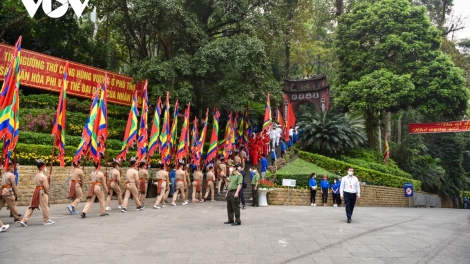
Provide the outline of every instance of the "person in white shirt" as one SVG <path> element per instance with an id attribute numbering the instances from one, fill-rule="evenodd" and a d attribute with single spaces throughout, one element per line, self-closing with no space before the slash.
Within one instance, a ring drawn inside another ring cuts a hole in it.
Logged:
<path id="1" fill-rule="evenodd" d="M 356 199 L 360 199 L 360 186 L 357 177 L 353 175 L 354 173 L 354 169 L 349 167 L 348 171 L 348 175 L 343 177 L 341 181 L 340 191 L 340 195 L 341 199 L 345 201 L 346 212 L 347 218 L 347 223 L 351 223 L 352 219 L 351 219 L 356 201 Z"/>
<path id="2" fill-rule="evenodd" d="M 277 139 L 277 136 L 275 128 L 273 128 L 275 127 L 271 128 L 270 134 L 271 144 L 272 147 L 271 150 L 275 149 L 275 145 L 276 147 L 275 143 Z M 276 126 L 275 124 L 274 126 Z"/>
<path id="3" fill-rule="evenodd" d="M 291 127 L 290 126 L 289 133 L 289 137 L 292 138 L 294 134 L 294 129 Z"/>
<path id="4" fill-rule="evenodd" d="M 276 146 L 279 146 L 279 141 L 281 137 L 282 131 L 281 127 L 279 124 L 276 129 Z"/>

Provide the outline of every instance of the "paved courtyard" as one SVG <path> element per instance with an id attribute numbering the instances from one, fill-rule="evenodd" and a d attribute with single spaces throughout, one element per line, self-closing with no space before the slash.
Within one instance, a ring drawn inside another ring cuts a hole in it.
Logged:
<path id="1" fill-rule="evenodd" d="M 12 222 L 7 210 L 0 211 L 0 220 L 11 226 L 7 231 L 0 233 L 0 255 L 1 263 L 447 263 L 470 263 L 470 210 L 415 208 L 386 208 L 356 207 L 351 225 L 346 223 L 344 208 L 276 206 L 253 208 L 249 206 L 241 214 L 242 225 L 234 227 L 222 223 L 227 220 L 225 202 L 220 202 L 171 206 L 157 210 L 152 208 L 155 199 L 148 199 L 145 211 L 136 211 L 134 205 L 126 215 L 117 210 L 117 201 L 112 201 L 112 209 L 107 217 L 99 217 L 98 204 L 93 204 L 87 218 L 83 219 L 78 215 L 70 215 L 65 205 L 51 205 L 51 215 L 56 224 L 49 226 L 42 226 L 42 212 L 35 211 L 26 228 Z M 26 207 L 19 207 L 20 214 L 24 214 Z M 78 209 L 82 209 L 85 203 L 81 203 Z"/>

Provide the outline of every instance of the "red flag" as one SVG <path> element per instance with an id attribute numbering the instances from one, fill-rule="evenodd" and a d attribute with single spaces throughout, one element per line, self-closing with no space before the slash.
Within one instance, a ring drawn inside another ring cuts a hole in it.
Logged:
<path id="1" fill-rule="evenodd" d="M 285 121 L 285 140 L 288 141 L 289 139 L 289 129 L 295 125 L 296 121 L 295 115 L 291 105 L 289 101 L 287 108 L 288 106 L 288 111 L 286 120 Z"/>

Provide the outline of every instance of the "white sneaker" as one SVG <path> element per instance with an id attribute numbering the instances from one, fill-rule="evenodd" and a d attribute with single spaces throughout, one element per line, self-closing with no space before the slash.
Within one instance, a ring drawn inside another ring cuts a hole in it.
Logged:
<path id="1" fill-rule="evenodd" d="M 2 225 L 4 226 L 0 227 L 0 232 L 2 232 L 8 229 L 9 227 L 8 223 L 7 225 Z"/>
<path id="2" fill-rule="evenodd" d="M 176 206 L 176 203 L 172 203 L 172 206 Z"/>
<path id="3" fill-rule="evenodd" d="M 122 209 L 123 208 L 121 204 L 120 206 L 119 204 L 118 209 Z"/>
<path id="4" fill-rule="evenodd" d="M 315 204 L 311 203 L 311 207 L 312 206 Z"/>
<path id="5" fill-rule="evenodd" d="M 50 219 L 50 220 L 42 224 L 45 225 L 50 225 L 55 224 L 55 221 L 54 221 Z"/>
<path id="6" fill-rule="evenodd" d="M 186 200 L 185 203 L 188 204 L 189 202 L 189 200 Z"/>
<path id="7" fill-rule="evenodd" d="M 182 205 L 187 205 L 188 203 L 189 202 L 186 202 L 182 203 Z"/>
<path id="8" fill-rule="evenodd" d="M 314 202 L 313 206 L 316 207 L 316 204 Z"/>
<path id="9" fill-rule="evenodd" d="M 110 211 L 111 209 L 111 207 L 107 206 L 106 209 L 106 211 Z"/>
<path id="10" fill-rule="evenodd" d="M 162 207 L 165 208 L 167 206 L 164 204 L 162 204 Z"/>
<path id="11" fill-rule="evenodd" d="M 337 204 L 334 204 L 334 207 L 337 207 Z"/>
<path id="12" fill-rule="evenodd" d="M 156 205 L 154 205 L 155 210 L 156 209 L 160 209 L 160 207 Z"/>

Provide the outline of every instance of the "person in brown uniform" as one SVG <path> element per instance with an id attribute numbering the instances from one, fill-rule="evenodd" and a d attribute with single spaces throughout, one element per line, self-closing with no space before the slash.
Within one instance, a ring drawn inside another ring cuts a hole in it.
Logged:
<path id="1" fill-rule="evenodd" d="M 215 175 L 213 171 L 213 167 L 212 166 L 208 166 L 209 171 L 206 174 L 207 178 L 206 179 L 206 192 L 204 198 L 204 199 L 208 199 L 207 198 L 210 190 L 211 196 L 211 202 L 214 202 L 214 189 Z"/>
<path id="2" fill-rule="evenodd" d="M 221 186 L 223 181 L 224 183 L 226 176 L 226 169 L 227 167 L 224 160 L 224 157 L 221 157 L 220 160 L 221 162 L 218 168 L 219 173 L 218 186 L 218 193 L 220 196 L 221 192 Z"/>
<path id="3" fill-rule="evenodd" d="M 155 179 L 157 180 L 157 192 L 158 196 L 154 206 L 155 209 L 160 209 L 160 202 L 162 202 L 162 207 L 166 207 L 165 200 L 166 197 L 169 192 L 169 188 L 167 188 L 167 186 L 169 187 L 169 173 L 164 169 L 164 165 L 163 164 L 159 164 L 158 166 L 160 170 L 158 171 L 157 171 Z"/>
<path id="4" fill-rule="evenodd" d="M 123 201 L 120 186 L 119 186 L 121 178 L 121 173 L 119 169 L 119 162 L 115 160 L 113 160 L 113 167 L 111 171 L 109 173 L 109 181 L 108 194 L 106 203 L 107 205 L 106 210 L 111 210 L 110 204 L 111 198 L 115 193 L 118 199 L 119 207 L 117 208 L 121 209 L 122 207 L 122 203 Z"/>
<path id="5" fill-rule="evenodd" d="M 247 155 L 245 151 L 244 152 L 244 148 L 243 145 L 240 149 L 239 155 L 241 159 L 241 163 L 244 170 L 245 167 L 245 162 L 247 159 Z"/>
<path id="6" fill-rule="evenodd" d="M 203 176 L 202 171 L 201 171 L 199 166 L 197 166 L 195 171 L 193 172 L 192 193 L 192 202 L 195 203 L 198 199 L 200 202 L 204 202 L 204 200 L 202 198 L 202 182 Z"/>
<path id="7" fill-rule="evenodd" d="M 182 205 L 186 205 L 187 204 L 185 194 L 185 187 L 187 186 L 186 182 L 185 171 L 183 170 L 184 164 L 180 163 L 177 170 L 176 171 L 176 176 L 175 191 L 173 195 L 172 204 L 174 206 L 176 206 L 176 200 L 178 196 L 178 193 L 181 193 L 181 197 L 183 202 Z"/>
<path id="8" fill-rule="evenodd" d="M 191 182 L 189 170 L 189 164 L 186 164 L 185 168 L 184 166 L 185 178 L 185 185 L 186 183 L 185 190 L 185 196 L 186 198 L 185 203 L 188 204 L 189 200 L 189 187 L 191 186 Z"/>
<path id="9" fill-rule="evenodd" d="M 144 161 L 140 162 L 139 167 L 138 174 L 139 172 L 139 200 L 143 206 L 144 204 L 145 206 L 145 201 L 147 193 L 148 185 L 148 171 L 146 168 L 146 163 L 147 162 Z"/>
<path id="10" fill-rule="evenodd" d="M 104 194 L 108 192 L 107 183 L 106 185 L 106 180 L 103 173 L 98 170 L 96 170 L 91 173 L 92 184 L 91 184 L 89 192 L 87 196 L 87 202 L 82 212 L 81 217 L 86 219 L 86 214 L 95 200 L 95 198 L 98 198 L 100 205 L 100 216 L 105 216 L 109 215 L 105 211 L 105 196 Z M 94 163 L 95 169 L 98 169 L 98 163 Z"/>
<path id="11" fill-rule="evenodd" d="M 0 232 L 6 231 L 9 227 L 9 225 L 4 225 L 0 220 Z"/>
<path id="12" fill-rule="evenodd" d="M 12 162 L 10 160 L 8 170 L 3 174 L 1 183 L 0 200 L 0 211 L 6 203 L 14 219 L 15 222 L 19 222 L 21 220 L 17 212 L 16 201 L 18 194 L 18 190 L 15 181 L 15 176 L 13 172 L 14 167 Z"/>
<path id="13" fill-rule="evenodd" d="M 69 189 L 69 193 L 68 198 L 73 201 L 72 202 L 71 204 L 67 206 L 68 209 L 71 214 L 78 214 L 79 212 L 75 209 L 77 206 L 81 201 L 83 194 L 83 189 L 82 191 L 84 180 L 84 173 L 82 169 L 80 167 L 80 162 L 78 161 L 77 163 L 73 163 L 73 168 L 70 173 L 70 180 L 71 180 Z"/>
<path id="14" fill-rule="evenodd" d="M 221 178 L 219 172 L 219 167 L 221 163 L 221 162 L 220 158 L 216 158 L 215 161 L 214 168 L 214 172 L 216 177 L 217 183 L 218 183 Z M 220 190 L 217 191 L 220 192 Z M 215 183 L 214 184 L 215 186 Z"/>
<path id="15" fill-rule="evenodd" d="M 24 226 L 24 227 L 28 226 L 27 222 L 31 216 L 34 209 L 40 208 L 42 210 L 43 218 L 43 225 L 51 225 L 56 222 L 49 218 L 49 211 L 48 200 L 50 191 L 48 178 L 44 173 L 47 171 L 45 162 L 42 160 L 37 160 L 36 163 L 38 169 L 38 173 L 34 176 L 34 180 L 36 187 L 33 193 L 32 199 L 23 219 L 21 220 L 20 224 Z"/>
<path id="16" fill-rule="evenodd" d="M 139 177 L 137 169 L 137 163 L 135 158 L 131 158 L 129 162 L 131 167 L 127 170 L 126 175 L 126 179 L 122 212 L 127 214 L 127 207 L 129 198 L 132 193 L 133 197 L 135 203 L 137 207 L 137 211 L 143 210 L 145 208 L 141 204 L 138 198 L 138 191 L 136 185 L 139 181 Z"/>

